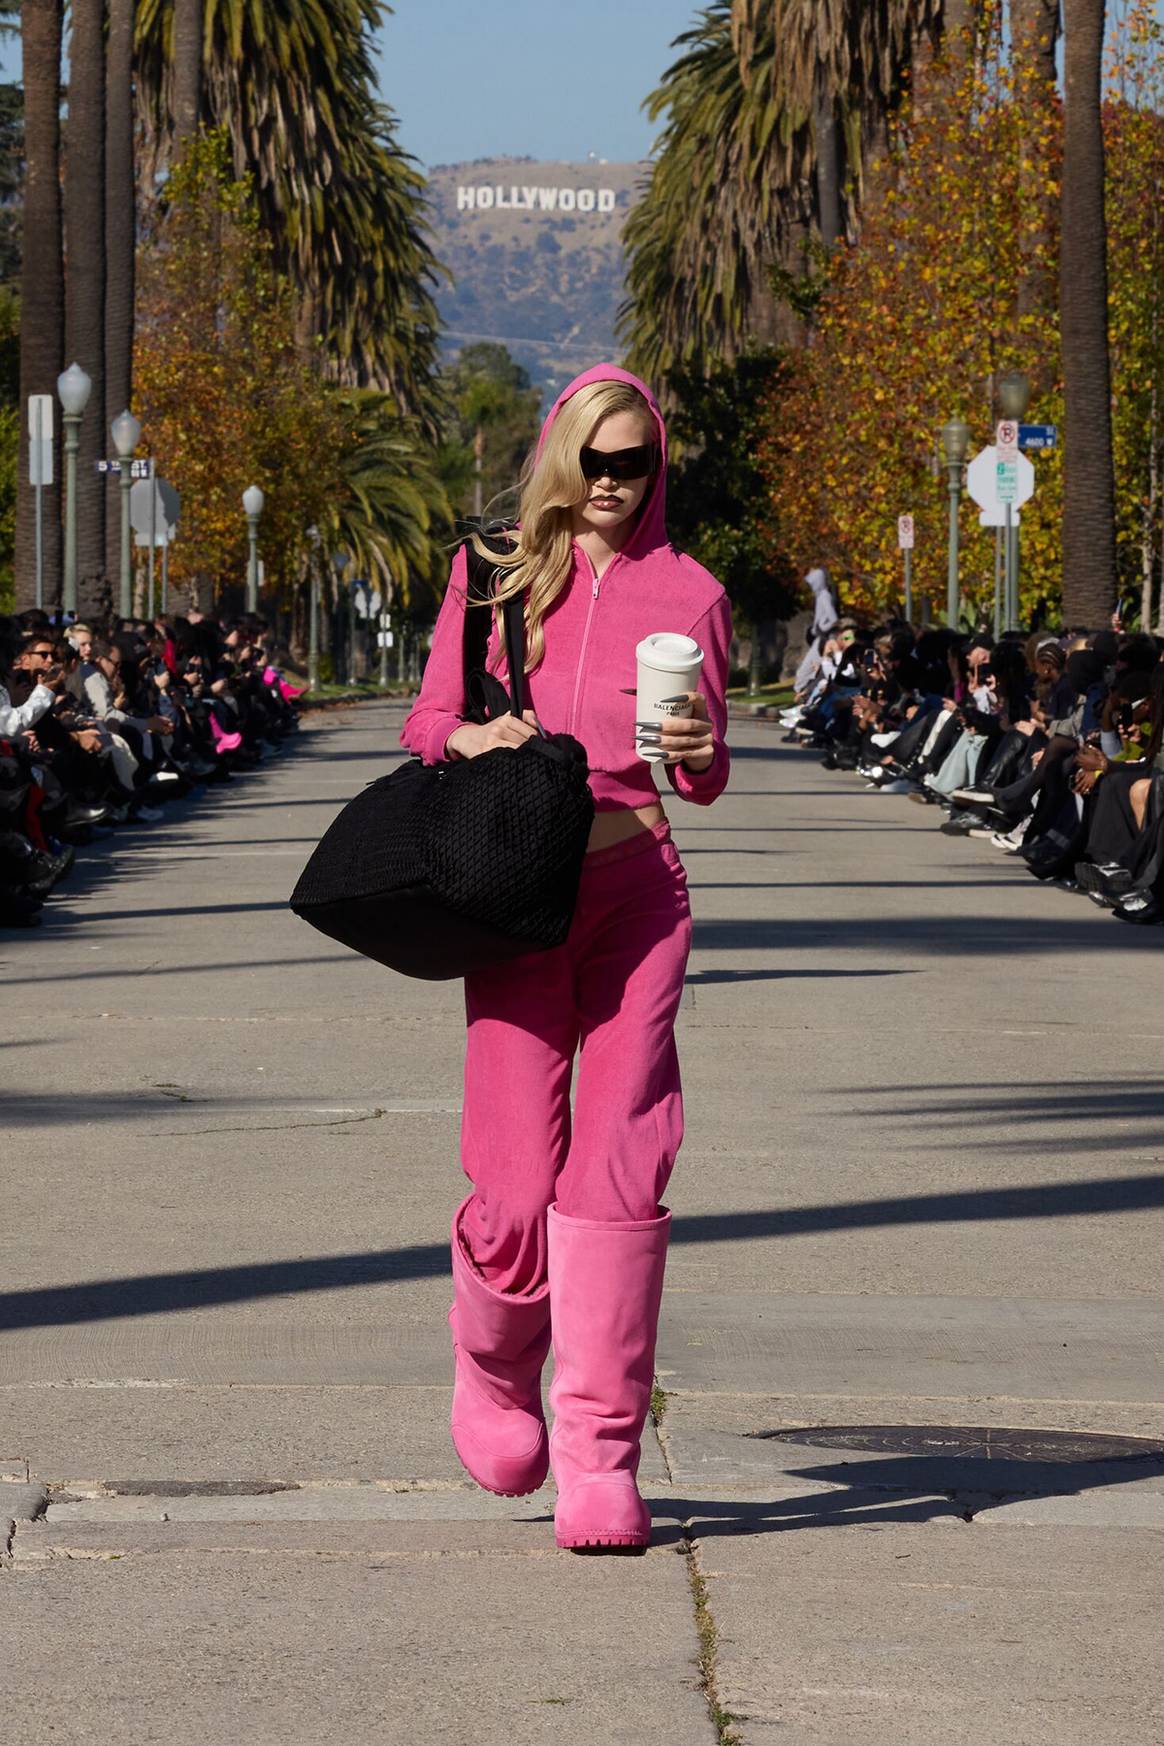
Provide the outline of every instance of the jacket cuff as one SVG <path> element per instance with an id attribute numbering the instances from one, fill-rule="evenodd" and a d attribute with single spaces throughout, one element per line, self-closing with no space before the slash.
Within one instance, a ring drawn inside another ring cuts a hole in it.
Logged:
<path id="1" fill-rule="evenodd" d="M 429 729 L 424 746 L 423 759 L 425 763 L 430 764 L 453 761 L 446 750 L 447 740 L 459 727 L 465 725 L 464 718 L 450 712 L 438 715 L 433 721 Z"/>
<path id="2" fill-rule="evenodd" d="M 726 743 L 717 740 L 712 762 L 703 772 L 692 772 L 680 764 L 667 766 L 667 774 L 672 787 L 680 797 L 696 804 L 709 805 L 723 792 L 726 786 L 730 764 L 730 757 Z"/>

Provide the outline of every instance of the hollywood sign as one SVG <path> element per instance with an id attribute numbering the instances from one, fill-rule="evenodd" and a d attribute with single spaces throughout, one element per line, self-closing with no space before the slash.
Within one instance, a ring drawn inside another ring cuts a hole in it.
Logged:
<path id="1" fill-rule="evenodd" d="M 528 210 L 591 213 L 608 213 L 614 211 L 616 204 L 616 191 L 609 189 L 528 186 L 475 185 L 457 187 L 457 210 Z"/>

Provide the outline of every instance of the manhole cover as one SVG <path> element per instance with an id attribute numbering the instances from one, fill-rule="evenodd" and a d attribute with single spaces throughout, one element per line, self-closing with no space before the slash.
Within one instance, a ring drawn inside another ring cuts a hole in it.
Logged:
<path id="1" fill-rule="evenodd" d="M 759 1439 L 780 1441 L 797 1445 L 871 1453 L 938 1456 L 1050 1463 L 1094 1462 L 1120 1460 L 1164 1460 L 1164 1442 L 1130 1436 L 986 1427 L 893 1425 L 887 1426 L 819 1426 L 767 1431 L 751 1434 Z"/>

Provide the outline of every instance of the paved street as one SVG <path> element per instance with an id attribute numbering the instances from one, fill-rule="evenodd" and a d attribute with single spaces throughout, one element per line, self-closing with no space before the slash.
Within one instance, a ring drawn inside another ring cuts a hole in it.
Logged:
<path id="1" fill-rule="evenodd" d="M 1011 1429 L 1164 1440 L 1162 935 L 1122 929 L 1078 897 L 1041 886 L 986 845 L 941 837 L 934 813 L 825 772 L 766 725 L 736 722 L 734 786 L 713 811 L 670 807 L 693 883 L 697 941 L 680 1025 L 689 1127 L 670 1197 L 676 1222 L 657 1366 L 666 1402 L 643 1463 L 658 1532 L 645 1559 L 578 1558 L 553 1549 L 551 1499 L 493 1500 L 470 1486 L 448 1445 L 447 1219 L 463 1188 L 458 1166 L 460 986 L 407 982 L 341 950 L 292 917 L 284 902 L 312 845 L 340 805 L 394 756 L 401 709 L 379 704 L 314 719 L 275 766 L 171 810 L 166 823 L 91 849 L 35 934 L 1 936 L 5 1142 L 0 1184 L 0 1643 L 0 1733 L 15 1744 L 335 1746 L 986 1746 L 1159 1746 L 1159 1601 L 1164 1581 L 1164 1456 L 984 1435 Z"/>

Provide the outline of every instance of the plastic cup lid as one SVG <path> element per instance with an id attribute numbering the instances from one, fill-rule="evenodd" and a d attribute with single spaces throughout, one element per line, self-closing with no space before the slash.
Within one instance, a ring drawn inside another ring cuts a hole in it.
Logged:
<path id="1" fill-rule="evenodd" d="M 702 662 L 703 652 L 698 644 L 690 637 L 675 633 L 655 633 L 647 637 L 637 645 L 636 656 L 638 660 L 652 667 L 665 671 L 682 672 Z"/>

